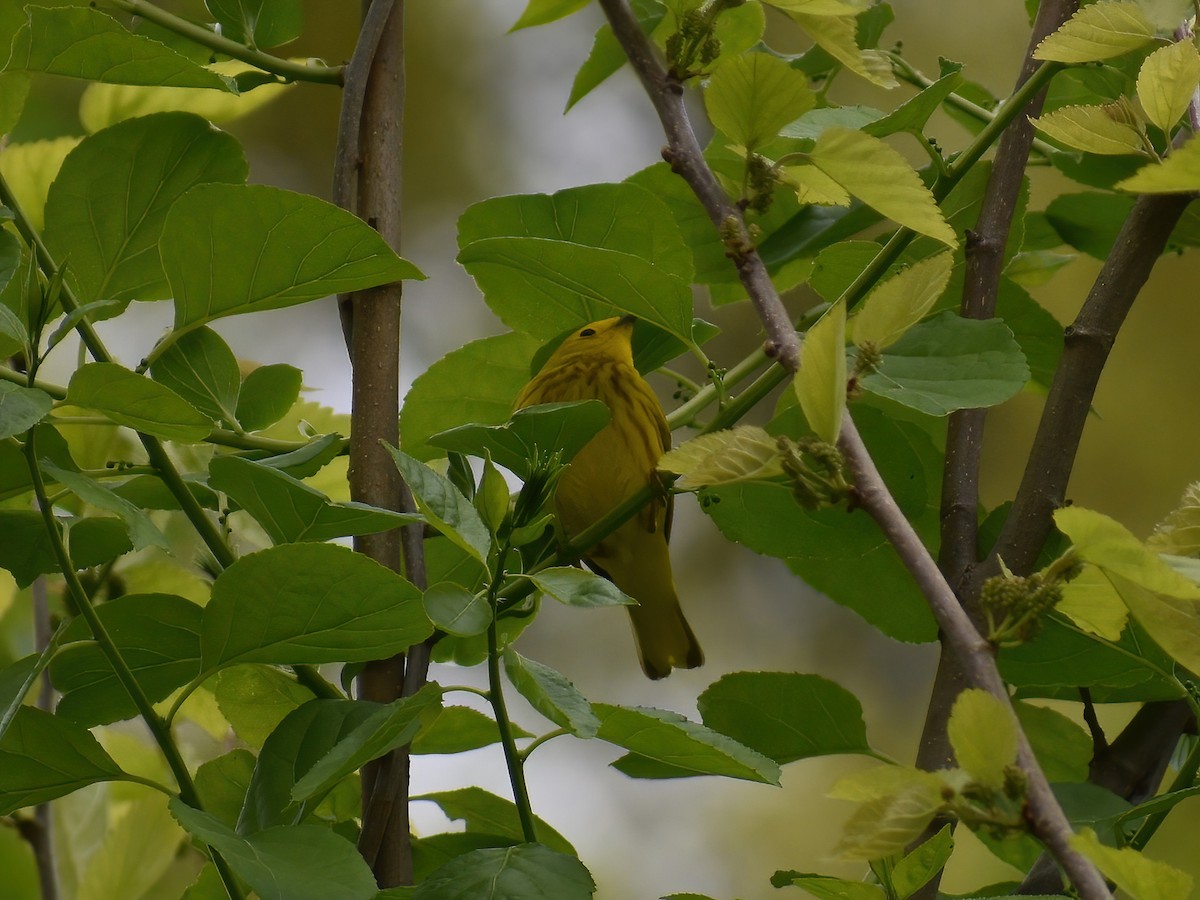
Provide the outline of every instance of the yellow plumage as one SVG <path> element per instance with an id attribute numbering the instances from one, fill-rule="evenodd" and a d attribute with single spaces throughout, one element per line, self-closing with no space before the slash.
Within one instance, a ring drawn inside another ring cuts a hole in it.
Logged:
<path id="1" fill-rule="evenodd" d="M 545 403 L 600 399 L 610 408 L 611 420 L 575 457 L 557 485 L 556 506 L 560 523 L 568 536 L 578 534 L 653 480 L 656 463 L 670 445 L 670 433 L 663 411 L 651 388 L 634 368 L 631 348 L 632 316 L 595 322 L 569 335 L 517 398 L 515 408 Z M 658 498 L 591 550 L 586 561 L 640 604 L 629 608 L 643 670 L 651 678 L 663 678 L 674 668 L 692 668 L 703 664 L 703 654 L 682 612 L 672 580 L 667 540 L 669 499 Z"/>

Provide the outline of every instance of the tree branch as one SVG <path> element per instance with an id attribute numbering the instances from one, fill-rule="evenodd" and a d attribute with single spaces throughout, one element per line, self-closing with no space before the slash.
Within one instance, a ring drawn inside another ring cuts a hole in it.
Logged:
<path id="1" fill-rule="evenodd" d="M 767 332 L 769 345 L 788 372 L 798 370 L 801 343 L 750 239 L 739 211 L 729 202 L 708 167 L 684 110 L 680 85 L 669 77 L 639 26 L 626 0 L 600 0 L 600 5 L 657 110 L 669 143 L 664 156 L 691 187 L 722 235 L 733 233 L 739 244 L 732 253 L 740 277 Z M 931 556 L 897 506 L 868 453 L 850 417 L 846 416 L 838 443 L 856 482 L 860 505 L 871 515 L 904 561 L 974 683 L 1008 703 L 1008 693 L 996 667 L 991 646 L 975 630 Z M 1108 888 L 1094 865 L 1068 845 L 1072 831 L 1019 727 L 1019 763 L 1029 779 L 1028 800 L 1030 826 L 1064 867 L 1084 898 L 1110 898 Z"/>

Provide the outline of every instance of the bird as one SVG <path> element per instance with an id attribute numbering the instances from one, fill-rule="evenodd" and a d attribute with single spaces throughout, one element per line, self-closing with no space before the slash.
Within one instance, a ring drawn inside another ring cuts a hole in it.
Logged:
<path id="1" fill-rule="evenodd" d="M 656 394 L 634 366 L 631 342 L 635 317 L 627 315 L 595 321 L 569 333 L 516 398 L 515 410 L 537 404 L 599 399 L 609 407 L 610 421 L 573 458 L 556 485 L 555 505 L 560 527 L 568 538 L 579 534 L 631 495 L 656 481 L 656 463 L 671 445 L 671 432 Z M 673 581 L 668 544 L 672 508 L 670 495 L 661 492 L 641 511 L 588 551 L 583 562 L 638 603 L 628 607 L 642 669 L 651 680 L 666 677 L 675 668 L 694 668 L 703 664 L 703 652 L 681 608 Z"/>

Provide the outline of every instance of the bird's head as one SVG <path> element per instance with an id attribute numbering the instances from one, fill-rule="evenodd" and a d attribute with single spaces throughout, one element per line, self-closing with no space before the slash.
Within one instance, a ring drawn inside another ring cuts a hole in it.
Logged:
<path id="1" fill-rule="evenodd" d="M 545 368 L 555 367 L 574 360 L 598 360 L 609 359 L 621 361 L 633 366 L 631 342 L 635 317 L 627 315 L 592 322 L 569 333 L 545 364 Z"/>

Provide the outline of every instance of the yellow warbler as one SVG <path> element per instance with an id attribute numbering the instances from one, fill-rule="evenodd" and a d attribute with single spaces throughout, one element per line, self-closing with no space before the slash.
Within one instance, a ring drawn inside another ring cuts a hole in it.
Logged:
<path id="1" fill-rule="evenodd" d="M 558 483 L 556 497 L 557 514 L 566 535 L 577 535 L 652 480 L 658 459 L 670 445 L 671 436 L 662 408 L 649 385 L 634 368 L 631 345 L 633 316 L 598 320 L 569 335 L 517 398 L 515 408 L 544 403 L 597 399 L 607 403 L 612 419 L 574 458 Z M 589 552 L 586 562 L 640 604 L 629 608 L 643 670 L 652 679 L 666 677 L 673 668 L 695 668 L 703 663 L 703 653 L 681 610 L 672 579 L 668 547 L 670 499 L 656 498 Z"/>

